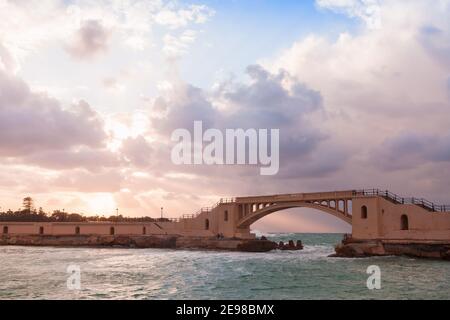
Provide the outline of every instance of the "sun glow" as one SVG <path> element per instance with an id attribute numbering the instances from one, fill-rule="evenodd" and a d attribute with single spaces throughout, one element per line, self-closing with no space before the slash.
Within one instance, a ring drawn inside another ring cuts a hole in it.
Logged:
<path id="1" fill-rule="evenodd" d="M 131 138 L 135 138 L 146 133 L 149 125 L 148 115 L 140 110 L 129 115 L 119 114 L 113 115 L 107 118 L 105 122 L 105 130 L 110 133 L 110 140 L 108 143 L 108 149 L 112 151 L 116 151 L 122 146 L 122 142 L 127 139 Z"/>
<path id="2" fill-rule="evenodd" d="M 87 204 L 87 208 L 90 213 L 99 215 L 103 215 L 107 216 L 114 215 L 116 212 L 117 204 L 112 194 L 106 193 L 90 195 L 84 200 Z"/>

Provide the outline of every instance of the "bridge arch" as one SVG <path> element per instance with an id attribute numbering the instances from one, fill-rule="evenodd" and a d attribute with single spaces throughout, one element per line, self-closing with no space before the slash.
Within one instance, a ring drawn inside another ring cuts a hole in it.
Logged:
<path id="1" fill-rule="evenodd" d="M 237 228 L 242 229 L 248 228 L 253 224 L 259 220 L 273 213 L 281 211 L 288 209 L 297 208 L 306 208 L 315 209 L 334 216 L 352 225 L 352 216 L 336 208 L 319 203 L 297 202 L 289 202 L 287 203 L 279 203 L 271 204 L 253 212 L 243 217 L 237 223 Z"/>

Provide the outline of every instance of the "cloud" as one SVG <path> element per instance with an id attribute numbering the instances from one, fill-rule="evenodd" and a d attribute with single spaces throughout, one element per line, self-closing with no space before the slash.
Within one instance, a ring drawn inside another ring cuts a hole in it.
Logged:
<path id="1" fill-rule="evenodd" d="M 332 140 L 323 138 L 325 139 L 315 141 L 314 147 L 306 152 L 295 152 L 298 148 L 298 143 L 284 145 L 287 149 L 289 147 L 294 150 L 294 154 L 289 157 L 291 158 L 281 156 L 282 162 L 282 166 L 279 175 L 273 178 L 280 181 L 302 179 L 303 182 L 306 179 L 319 179 L 332 177 L 335 173 L 339 172 L 351 157 L 349 151 L 343 146 L 335 146 Z"/>
<path id="2" fill-rule="evenodd" d="M 429 163 L 450 162 L 450 134 L 446 134 L 441 136 L 421 134 L 412 132 L 405 132 L 387 140 L 382 144 L 373 152 L 372 159 L 373 164 L 387 170 L 401 170 L 412 169 Z"/>
<path id="3" fill-rule="evenodd" d="M 72 57 L 83 60 L 95 57 L 102 53 L 106 52 L 109 46 L 111 36 L 111 32 L 105 28 L 99 20 L 86 20 L 81 23 L 81 27 L 76 32 L 72 41 L 66 45 L 65 49 Z"/>
<path id="4" fill-rule="evenodd" d="M 287 72 L 282 71 L 277 74 L 272 74 L 258 65 L 252 65 L 247 68 L 247 73 L 250 78 L 250 84 L 238 84 L 234 85 L 220 86 L 220 91 L 216 94 L 223 99 L 223 103 L 230 106 L 232 113 L 228 121 L 228 125 L 232 125 L 244 128 L 255 126 L 262 128 L 277 128 L 291 126 L 298 126 L 304 115 L 319 110 L 322 106 L 322 99 L 320 93 L 310 89 L 290 76 Z"/>
<path id="5" fill-rule="evenodd" d="M 441 65 L 446 71 L 450 73 L 450 30 L 436 27 L 432 24 L 425 25 L 418 31 L 418 37 L 419 41 L 423 46 Z"/>
<path id="6" fill-rule="evenodd" d="M 450 102 L 450 76 L 447 80 L 447 92 L 449 100 Z"/>
<path id="7" fill-rule="evenodd" d="M 212 127 L 219 116 L 217 112 L 208 99 L 207 94 L 201 89 L 182 82 L 176 82 L 166 93 L 155 100 L 154 108 L 159 111 L 163 111 L 162 117 L 152 117 L 152 125 L 157 132 L 166 136 L 166 139 L 169 139 L 171 134 L 175 129 L 182 128 L 193 128 L 194 121 L 199 120 L 203 121 L 205 127 Z"/>
<path id="8" fill-rule="evenodd" d="M 244 84 L 231 84 L 220 86 L 220 91 L 216 95 L 230 111 L 221 116 L 223 120 L 218 127 L 223 128 L 271 128 L 280 129 L 280 160 L 281 166 L 280 175 L 295 177 L 304 176 L 310 176 L 312 171 L 321 171 L 321 175 L 332 172 L 330 164 L 322 166 L 317 162 L 302 161 L 314 153 L 321 143 L 327 140 L 327 133 L 314 123 L 309 122 L 308 116 L 315 115 L 321 116 L 317 114 L 323 111 L 323 103 L 321 93 L 311 89 L 284 70 L 277 73 L 271 73 L 258 65 L 251 65 L 246 69 L 251 82 Z M 334 158 L 336 170 L 342 163 L 344 157 L 338 157 Z M 309 164 L 313 164 L 317 168 L 312 168 Z"/>
<path id="9" fill-rule="evenodd" d="M 345 13 L 351 17 L 355 17 L 360 19 L 364 21 L 369 28 L 376 28 L 380 27 L 381 22 L 380 11 L 381 9 L 380 0 L 316 0 L 316 3 L 319 7 Z"/>
<path id="10" fill-rule="evenodd" d="M 183 128 L 192 132 L 194 121 L 202 121 L 204 130 L 211 128 L 222 130 L 231 129 L 280 129 L 280 160 L 281 164 L 280 177 L 290 178 L 309 177 L 314 174 L 325 176 L 337 171 L 345 162 L 347 158 L 343 148 L 337 150 L 331 146 L 325 149 L 319 147 L 328 140 L 328 133 L 310 121 L 309 117 L 316 116 L 320 119 L 324 117 L 323 102 L 320 92 L 311 89 L 286 72 L 271 73 L 257 64 L 247 67 L 248 82 L 227 81 L 219 84 L 211 91 L 206 91 L 178 81 L 173 86 L 165 86 L 166 90 L 163 95 L 156 99 L 153 108 L 152 125 L 157 135 L 161 137 L 160 141 L 165 141 L 165 146 L 155 154 L 169 159 L 171 142 L 169 140 L 172 132 L 176 129 Z M 235 166 L 219 169 L 215 167 L 195 166 L 176 166 L 161 161 L 163 165 L 159 169 L 169 171 L 180 171 L 201 176 L 230 178 L 244 175 L 252 180 L 258 173 L 257 168 Z"/>
<path id="11" fill-rule="evenodd" d="M 107 89 L 109 92 L 116 93 L 122 93 L 126 91 L 126 86 L 123 84 L 122 79 L 121 79 L 114 77 L 107 77 L 103 79 L 102 83 L 103 87 Z"/>
<path id="12" fill-rule="evenodd" d="M 78 168 L 82 168 L 91 171 L 97 171 L 103 168 L 114 167 L 118 167 L 122 164 L 119 155 L 105 149 L 100 149 L 100 150 L 84 147 L 77 150 L 46 150 L 27 156 L 22 157 L 20 161 L 28 165 L 36 165 L 44 168 L 56 170 L 65 170 Z"/>
<path id="13" fill-rule="evenodd" d="M 147 140 L 143 136 L 139 136 L 135 138 L 129 138 L 123 141 L 121 151 L 123 155 L 130 163 L 136 167 L 145 167 L 150 166 L 153 154 L 153 150 Z"/>
<path id="14" fill-rule="evenodd" d="M 286 70 L 310 87 L 319 90 L 325 102 L 324 106 L 329 118 L 321 124 L 330 130 L 341 143 L 351 142 L 354 146 L 358 145 L 361 153 L 406 129 L 415 127 L 419 131 L 437 133 L 438 128 L 447 126 L 449 122 L 439 115 L 448 112 L 449 103 L 446 82 L 449 72 L 442 66 L 442 62 L 425 46 L 423 27 L 432 23 L 439 31 L 448 29 L 443 21 L 446 10 L 438 6 L 430 6 L 420 1 L 399 2 L 395 1 L 380 1 L 382 22 L 378 30 L 365 28 L 355 34 L 342 33 L 337 39 L 330 39 L 316 35 L 311 35 L 298 41 L 274 60 L 262 64 L 270 71 Z M 440 43 L 439 48 L 445 48 L 449 40 L 443 36 L 445 32 L 431 33 L 441 41 L 427 40 L 432 43 Z"/>
<path id="15" fill-rule="evenodd" d="M 317 148 L 317 158 L 310 157 L 301 163 L 322 162 L 324 170 L 337 159 L 346 158 L 342 165 L 323 177 L 311 165 L 308 171 L 316 173 L 314 178 L 303 180 L 302 186 L 316 189 L 370 187 L 392 188 L 396 191 L 412 195 L 431 197 L 441 195 L 442 181 L 450 179 L 449 171 L 443 169 L 449 159 L 448 130 L 450 119 L 447 115 L 450 107 L 448 86 L 449 72 L 449 59 L 448 50 L 450 41 L 448 20 L 450 1 L 440 1 L 432 4 L 422 1 L 394 1 L 388 0 L 370 1 L 320 0 L 316 3 L 321 7 L 366 21 L 355 33 L 341 33 L 336 39 L 312 33 L 300 39 L 274 59 L 263 61 L 262 65 L 273 74 L 285 70 L 308 87 L 320 92 L 326 116 L 321 119 L 313 118 L 315 125 L 320 127 L 328 136 Z M 369 21 L 376 17 L 376 25 Z M 300 166 L 293 173 L 302 171 Z M 408 181 L 416 181 L 406 187 Z M 288 185 L 287 178 L 283 178 Z"/>
<path id="16" fill-rule="evenodd" d="M 186 30 L 178 36 L 175 36 L 170 34 L 166 34 L 163 38 L 164 48 L 163 46 L 163 51 L 168 58 L 173 59 L 181 57 L 182 55 L 186 53 L 190 45 L 195 41 L 197 32 L 193 30 Z"/>
<path id="17" fill-rule="evenodd" d="M 0 155 L 7 156 L 14 156 L 25 155 L 44 150 L 66 150 L 72 147 L 85 146 L 97 148 L 103 145 L 106 136 L 102 128 L 102 122 L 96 112 L 85 102 L 81 101 L 67 109 L 62 108 L 60 102 L 42 93 L 33 92 L 25 82 L 15 76 L 0 71 L 0 126 L 1 130 L 0 141 Z"/>
<path id="18" fill-rule="evenodd" d="M 204 5 L 189 5 L 184 8 L 172 8 L 168 6 L 158 11 L 154 16 L 155 22 L 161 25 L 167 26 L 174 29 L 187 26 L 189 23 L 202 24 L 215 14 L 215 11 L 208 7 Z"/>
<path id="19" fill-rule="evenodd" d="M 123 178 L 121 174 L 115 170 L 109 170 L 102 172 L 92 173 L 81 170 L 75 170 L 61 174 L 50 182 L 54 189 L 60 190 L 90 193 L 112 193 L 120 191 Z"/>
<path id="20" fill-rule="evenodd" d="M 0 38 L 15 59 L 21 63 L 29 56 L 44 48 L 56 44 L 63 47 L 76 59 L 90 59 L 112 47 L 117 48 L 125 48 L 139 51 L 153 46 L 158 42 L 154 38 L 154 30 L 156 26 L 163 30 L 163 34 L 167 30 L 174 31 L 205 23 L 215 14 L 212 9 L 204 5 L 188 4 L 167 0 L 158 0 L 154 1 L 142 0 L 121 1 L 111 0 L 96 1 L 86 0 L 69 1 L 55 0 L 43 0 L 38 2 L 22 1 L 0 1 Z"/>
<path id="21" fill-rule="evenodd" d="M 250 83 L 239 83 L 229 82 L 218 85 L 211 93 L 179 81 L 169 87 L 164 94 L 155 100 L 154 109 L 163 114 L 162 118 L 155 119 L 154 124 L 155 128 L 167 134 L 178 128 L 191 128 L 195 120 L 203 120 L 204 127 L 225 128 L 293 128 L 297 129 L 306 114 L 321 110 L 322 102 L 320 93 L 308 88 L 285 72 L 281 72 L 277 74 L 272 74 L 258 65 L 252 65 L 247 68 L 247 73 L 250 78 Z"/>
<path id="22" fill-rule="evenodd" d="M 18 64 L 16 60 L 11 54 L 7 48 L 0 42 L 0 71 L 2 70 L 8 73 L 14 73 L 16 72 L 18 68 Z"/>
<path id="23" fill-rule="evenodd" d="M 249 66 L 243 79 L 220 82 L 211 89 L 204 89 L 177 79 L 160 86 L 160 96 L 153 99 L 145 84 L 149 78 L 139 87 L 113 70 L 93 78 L 100 90 L 119 91 L 126 85 L 126 94 L 114 96 L 114 102 L 132 109 L 118 114 L 99 115 L 85 102 L 67 106 L 60 101 L 33 89 L 14 75 L 29 54 L 42 53 L 39 60 L 68 41 L 76 59 L 90 59 L 107 51 L 122 55 L 128 49 L 153 49 L 142 53 L 132 53 L 132 59 L 154 52 L 161 53 L 171 62 L 183 56 L 201 33 L 200 26 L 213 15 L 209 8 L 169 1 L 74 1 L 45 0 L 38 3 L 0 0 L 0 37 L 4 44 L 0 49 L 0 166 L 1 197 L 10 199 L 22 194 L 42 192 L 66 199 L 76 196 L 95 203 L 99 199 L 92 193 L 110 192 L 104 199 L 110 206 L 130 208 L 130 214 L 157 214 L 163 204 L 168 217 L 189 213 L 224 196 L 345 189 L 371 187 L 389 188 L 406 195 L 448 199 L 449 163 L 450 92 L 448 0 L 436 1 L 431 5 L 423 1 L 317 0 L 317 7 L 363 21 L 354 32 L 341 34 L 336 38 L 313 33 L 300 39 L 273 59 Z M 194 120 L 202 120 L 205 128 L 279 128 L 281 132 L 281 169 L 276 177 L 260 177 L 258 169 L 246 166 L 174 166 L 170 161 L 170 134 L 177 128 L 192 129 Z M 137 110 L 133 96 L 145 95 L 150 110 Z M 159 81 L 159 68 L 150 67 L 135 73 L 151 74 L 151 81 Z M 30 79 L 33 88 L 46 86 L 39 77 Z M 108 113 L 117 106 L 101 101 Z M 107 134 L 103 128 L 103 121 L 107 126 Z"/>

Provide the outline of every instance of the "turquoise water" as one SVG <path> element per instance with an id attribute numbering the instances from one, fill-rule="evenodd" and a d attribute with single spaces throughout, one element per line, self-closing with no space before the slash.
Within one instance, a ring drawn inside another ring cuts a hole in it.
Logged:
<path id="1" fill-rule="evenodd" d="M 106 249 L 22 247 L 0 247 L 0 299 L 195 299 L 450 299 L 450 262 L 423 260 L 399 257 L 352 259 L 328 258 L 334 251 L 332 247 L 342 239 L 342 235 L 326 234 L 271 234 L 269 238 L 275 241 L 302 240 L 306 249 L 298 252 L 243 253 L 225 252 L 183 251 L 151 249 Z M 370 291 L 366 288 L 367 268 L 375 264 L 381 268 L 381 290 Z M 70 264 L 79 266 L 81 273 L 81 291 L 68 290 L 66 283 L 68 277 L 67 268 Z"/>

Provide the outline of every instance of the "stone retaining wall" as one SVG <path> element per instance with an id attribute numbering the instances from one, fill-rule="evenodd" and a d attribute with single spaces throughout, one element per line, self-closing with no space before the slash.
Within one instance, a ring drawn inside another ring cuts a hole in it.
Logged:
<path id="1" fill-rule="evenodd" d="M 114 247 L 137 248 L 187 249 L 218 250 L 233 251 L 256 252 L 265 252 L 273 250 L 277 248 L 277 244 L 267 240 L 222 239 L 198 237 L 172 236 L 147 236 L 125 235 L 110 236 L 104 235 L 88 235 L 68 236 L 61 235 L 57 236 L 53 235 L 2 235 L 0 238 L 0 245 L 35 246 L 79 247 Z"/>
<path id="2" fill-rule="evenodd" d="M 353 241 L 349 240 L 335 247 L 336 254 L 331 256 L 337 257 L 360 258 L 374 256 L 406 256 L 420 258 L 450 260 L 450 243 L 438 242 L 433 242 L 429 241 L 425 242 L 386 241 L 382 240 Z"/>

